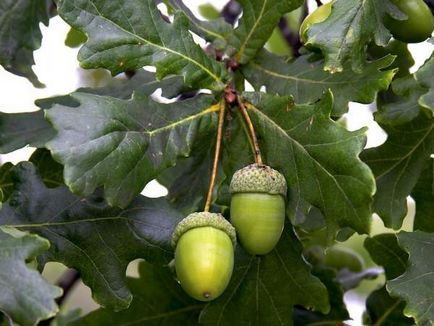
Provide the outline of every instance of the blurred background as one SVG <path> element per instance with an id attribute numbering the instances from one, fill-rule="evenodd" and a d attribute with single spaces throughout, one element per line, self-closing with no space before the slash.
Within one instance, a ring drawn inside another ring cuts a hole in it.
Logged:
<path id="1" fill-rule="evenodd" d="M 43 36 L 41 48 L 34 53 L 35 63 L 34 70 L 40 80 L 47 87 L 38 89 L 33 87 L 27 79 L 9 73 L 0 67 L 0 83 L 1 87 L 0 106 L 0 111 L 10 113 L 35 111 L 39 109 L 34 103 L 36 99 L 69 93 L 80 87 L 100 87 L 105 85 L 111 80 L 110 72 L 101 69 L 95 70 L 84 70 L 80 68 L 77 59 L 79 47 L 73 48 L 65 46 L 65 40 L 70 28 L 60 17 L 56 16 L 50 20 L 49 29 L 41 24 Z M 367 147 L 377 147 L 385 141 L 386 135 L 373 119 L 375 104 L 365 105 L 351 102 L 349 113 L 344 116 L 343 121 L 349 130 L 354 130 L 364 127 L 368 127 L 367 137 L 368 137 Z M 364 300 L 369 293 L 383 284 L 384 278 L 380 277 L 374 280 L 363 281 L 357 289 L 347 292 L 345 298 L 349 305 L 352 321 L 348 324 L 355 325 L 362 325 L 361 316 L 364 310 Z M 92 300 L 90 290 L 83 283 L 78 283 L 70 294 L 63 307 L 64 313 L 80 308 L 83 315 L 99 306 Z M 191 10 L 201 18 L 201 13 L 206 16 L 217 15 L 226 2 L 222 1 L 214 1 L 211 6 L 207 0 L 185 0 Z M 430 55 L 434 49 L 434 45 L 424 42 L 408 46 L 416 62 L 410 72 L 416 71 Z M 350 247 L 359 253 L 365 260 L 367 267 L 374 266 L 363 246 L 363 242 L 366 236 L 361 236 L 357 234 L 337 246 Z M 1 163 L 10 162 L 14 164 L 29 158 L 35 148 L 27 147 L 5 155 L 0 155 Z M 288 54 L 289 50 L 277 29 L 266 46 L 277 53 Z M 54 283 L 67 268 L 59 263 L 48 263 L 44 270 L 44 276 L 50 281 Z M 156 182 L 152 180 L 145 188 L 141 194 L 151 197 L 166 196 L 167 190 Z M 382 221 L 374 215 L 371 235 L 395 231 L 385 228 Z M 408 197 L 409 212 L 402 229 L 411 230 L 414 213 L 414 202 Z M 298 29 L 298 12 L 290 14 L 289 21 L 292 29 Z M 137 261 L 129 264 L 127 274 L 131 276 L 137 276 Z M 312 0 L 307 3 L 311 12 L 316 6 L 316 2 Z M 162 100 L 158 90 L 153 95 L 158 100 Z M 251 85 L 246 85 L 247 89 L 251 89 Z M 164 11 L 164 5 L 160 8 Z M 118 78 L 124 78 L 121 74 Z"/>

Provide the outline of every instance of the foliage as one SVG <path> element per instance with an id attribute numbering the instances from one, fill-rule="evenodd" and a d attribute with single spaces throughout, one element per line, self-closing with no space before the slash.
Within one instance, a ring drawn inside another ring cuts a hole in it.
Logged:
<path id="1" fill-rule="evenodd" d="M 27 162 L 0 166 L 0 324 L 10 320 L 24 326 L 49 322 L 57 314 L 58 325 L 113 325 L 128 324 L 165 325 L 340 325 L 350 318 L 344 299 L 345 292 L 385 271 L 385 284 L 371 293 L 366 300 L 365 324 L 381 325 L 426 325 L 433 322 L 434 168 L 434 54 L 413 74 L 409 70 L 414 62 L 406 44 L 392 39 L 383 19 L 389 16 L 401 21 L 407 17 L 389 0 L 334 0 L 329 18 L 308 27 L 305 47 L 300 43 L 298 23 L 285 21 L 295 12 L 305 18 L 307 6 L 300 0 L 231 0 L 220 13 L 212 4 L 200 7 L 206 21 L 194 16 L 188 1 L 120 0 L 61 0 L 55 1 L 7 0 L 0 3 L 0 64 L 8 71 L 28 78 L 37 88 L 42 86 L 32 69 L 34 52 L 43 40 L 38 23 L 48 25 L 50 17 L 57 14 L 71 27 L 65 45 L 79 47 L 78 61 L 84 69 L 105 68 L 114 76 L 103 88 L 79 88 L 73 93 L 37 100 L 38 111 L 12 114 L 0 112 L 0 153 L 5 154 L 26 146 L 37 148 Z M 288 186 L 285 227 L 279 243 L 267 256 L 250 256 L 238 244 L 232 278 L 224 294 L 207 304 L 192 299 L 182 290 L 173 271 L 171 235 L 179 220 L 207 205 L 230 220 L 230 181 L 234 172 L 259 158 L 284 175 Z M 84 316 L 75 311 L 58 314 L 62 291 L 40 275 L 47 263 L 54 260 L 78 271 L 100 308 Z M 365 246 L 376 265 L 355 271 L 344 264 L 332 266 L 323 259 L 328 248 L 356 232 L 366 236 Z M 374 119 L 388 135 L 384 144 L 366 150 L 366 128 L 349 131 L 341 121 L 351 102 L 375 103 Z M 410 195 L 417 204 L 413 232 L 401 232 L 370 236 L 371 216 L 376 212 L 390 232 L 401 229 Z M 169 190 L 164 198 L 147 198 L 140 193 L 155 178 Z M 266 43 L 278 40 L 288 49 L 288 56 L 279 56 L 265 49 Z M 141 258 L 138 278 L 125 276 L 129 262 Z M 222 141 L 219 166 L 212 166 L 215 153 Z M 157 89 L 169 101 L 154 96 Z M 216 182 L 209 190 L 210 178 Z M 247 81 L 254 89 L 244 87 Z"/>

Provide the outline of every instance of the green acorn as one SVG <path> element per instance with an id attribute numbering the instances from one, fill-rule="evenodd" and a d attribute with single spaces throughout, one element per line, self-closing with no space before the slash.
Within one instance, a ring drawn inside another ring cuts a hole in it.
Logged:
<path id="1" fill-rule="evenodd" d="M 205 212 L 197 212 L 189 215 L 178 224 L 172 236 L 172 246 L 175 247 L 175 266 L 177 277 L 183 289 L 192 297 L 201 301 L 210 301 L 216 298 L 222 294 L 226 288 L 231 278 L 234 262 L 234 251 L 236 244 L 236 235 L 234 227 L 220 214 Z"/>
<path id="2" fill-rule="evenodd" d="M 230 186 L 230 191 L 232 195 L 230 211 L 232 224 L 236 229 L 239 240 L 247 252 L 253 255 L 263 255 L 268 253 L 273 249 L 280 239 L 283 230 L 285 219 L 285 201 L 287 189 L 286 181 L 282 174 L 268 166 L 264 165 L 253 164 L 240 169 L 234 173 Z"/>

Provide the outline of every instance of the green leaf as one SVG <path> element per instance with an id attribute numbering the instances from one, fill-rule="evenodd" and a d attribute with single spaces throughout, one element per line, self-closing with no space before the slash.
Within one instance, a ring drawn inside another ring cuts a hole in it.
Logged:
<path id="1" fill-rule="evenodd" d="M 258 93 L 253 93 L 248 97 L 254 106 L 249 105 L 249 112 L 255 125 L 263 155 L 266 163 L 283 173 L 287 181 L 290 192 L 289 196 L 291 215 L 295 216 L 302 209 L 306 202 L 320 209 L 327 223 L 328 239 L 333 238 L 340 228 L 349 227 L 360 233 L 367 233 L 369 229 L 371 213 L 370 206 L 375 187 L 371 170 L 357 157 L 366 143 L 365 129 L 351 132 L 330 119 L 330 113 L 333 106 L 333 101 L 331 93 L 326 93 L 318 103 L 310 105 L 294 105 L 289 97 L 279 97 Z"/>
<path id="2" fill-rule="evenodd" d="M 30 156 L 29 161 L 36 167 L 37 174 L 48 188 L 53 188 L 64 185 L 63 180 L 63 166 L 55 161 L 52 157 L 50 152 L 46 149 L 38 149 Z"/>
<path id="3" fill-rule="evenodd" d="M 168 75 L 174 74 L 183 75 L 186 85 L 201 88 L 210 88 L 214 90 L 221 90 L 228 78 L 227 72 L 222 64 L 208 57 L 202 49 L 195 43 L 188 29 L 188 20 L 183 14 L 177 13 L 173 24 L 168 23 L 162 18 L 154 0 L 143 1 L 139 0 L 126 1 L 116 0 L 108 2 L 103 0 L 60 0 L 58 4 L 58 12 L 66 22 L 87 35 L 88 40 L 80 50 L 78 57 L 82 68 L 105 68 L 110 70 L 114 75 L 124 71 L 137 69 L 147 65 L 154 65 L 157 69 L 157 78 L 160 79 Z"/>
<path id="4" fill-rule="evenodd" d="M 299 304 L 328 314 L 329 308 L 329 303 L 326 289 L 319 279 L 310 274 L 310 269 L 301 256 L 301 246 L 294 234 L 290 225 L 286 225 L 281 240 L 271 253 L 264 256 L 247 256 L 239 247 L 237 250 L 234 271 L 230 284 L 222 296 L 209 303 L 201 313 L 200 322 L 206 325 L 231 325 L 236 320 L 238 325 L 274 325 L 291 324 L 293 319 L 291 306 Z"/>
<path id="5" fill-rule="evenodd" d="M 329 325 L 338 325 L 343 324 L 344 321 L 350 319 L 350 317 L 344 302 L 344 292 L 340 284 L 336 280 L 336 273 L 332 269 L 315 267 L 313 270 L 313 274 L 321 280 L 327 288 L 331 307 L 330 312 L 326 315 L 296 306 L 294 309 L 294 325 L 308 325 L 317 323 L 323 323 Z"/>
<path id="6" fill-rule="evenodd" d="M 128 263 L 137 258 L 143 258 L 150 262 L 161 264 L 169 262 L 173 255 L 170 243 L 171 234 L 176 225 L 183 217 L 169 205 L 165 199 L 151 199 L 141 196 L 137 197 L 132 204 L 124 210 L 109 207 L 98 194 L 83 199 L 70 193 L 65 187 L 47 188 L 35 173 L 35 168 L 31 163 L 23 162 L 14 169 L 15 190 L 8 202 L 0 211 L 0 224 L 31 231 L 48 239 L 51 243 L 51 249 L 40 258 L 40 265 L 50 261 L 56 261 L 79 271 L 83 282 L 92 289 L 94 299 L 102 305 L 118 310 L 127 308 L 133 298 L 125 280 L 125 273 Z"/>
<path id="7" fill-rule="evenodd" d="M 312 103 L 319 99 L 323 93 L 330 89 L 333 93 L 335 98 L 333 111 L 333 115 L 340 115 L 348 111 L 348 102 L 353 101 L 364 103 L 371 103 L 375 98 L 378 91 L 387 89 L 396 71 L 392 70 L 383 70 L 393 62 L 393 56 L 387 56 L 368 64 L 360 74 L 352 72 L 347 63 L 342 73 L 331 74 L 323 70 L 324 61 L 309 55 L 304 55 L 289 62 L 264 50 L 246 66 L 242 68 L 242 72 L 249 82 L 258 90 L 265 84 L 268 93 L 282 95 L 292 95 L 296 103 Z"/>
<path id="8" fill-rule="evenodd" d="M 3 154 L 19 149 L 27 145 L 35 147 L 43 147 L 47 141 L 51 139 L 54 136 L 55 132 L 51 126 L 44 118 L 44 113 L 41 109 L 40 111 L 21 113 L 11 113 L 11 114 L 0 112 L 0 153 Z"/>
<path id="9" fill-rule="evenodd" d="M 387 282 L 386 287 L 392 296 L 398 296 L 406 301 L 406 306 L 404 310 L 404 314 L 409 317 L 413 317 L 418 325 L 430 324 L 434 319 L 434 307 L 433 303 L 434 287 L 434 261 L 428 258 L 434 251 L 434 233 L 414 232 L 400 232 L 398 235 L 399 244 L 409 253 L 409 265 L 406 271 L 402 276 Z"/>
<path id="10" fill-rule="evenodd" d="M 381 217 L 387 227 L 391 227 L 395 229 L 399 229 L 407 212 L 407 204 L 406 199 L 410 194 L 418 179 L 423 169 L 427 163 L 434 148 L 434 120 L 426 116 L 425 112 L 421 112 L 418 117 L 407 123 L 397 126 L 391 126 L 381 125 L 388 135 L 387 141 L 382 145 L 378 147 L 369 149 L 363 152 L 361 157 L 371 168 L 374 173 L 376 178 L 377 190 L 373 206 L 374 211 Z"/>
<path id="11" fill-rule="evenodd" d="M 368 45 L 368 56 L 370 60 L 377 60 L 384 57 L 388 55 L 393 55 L 396 57 L 389 69 L 398 68 L 398 70 L 395 76 L 399 78 L 406 76 L 410 74 L 410 69 L 415 63 L 411 53 L 408 48 L 408 44 L 394 39 L 393 39 L 384 47 L 378 46 L 373 42 Z"/>
<path id="12" fill-rule="evenodd" d="M 184 325 L 197 325 L 198 315 L 204 304 L 189 298 L 174 279 L 171 271 L 167 268 L 158 267 L 142 261 L 139 266 L 140 279 L 128 278 L 127 281 L 129 286 L 132 290 L 134 298 L 130 306 L 127 310 L 116 313 L 108 309 L 101 308 L 70 324 L 71 325 L 90 326 L 99 325 L 114 326 L 130 324 L 155 326 Z"/>
<path id="13" fill-rule="evenodd" d="M 2 196 L 1 200 L 2 202 L 6 201 L 9 197 L 13 190 L 13 182 L 11 178 L 10 173 L 11 169 L 15 166 L 12 163 L 8 162 L 0 166 L 0 188 Z"/>
<path id="14" fill-rule="evenodd" d="M 283 15 L 301 6 L 303 2 L 302 0 L 238 0 L 243 8 L 243 14 L 234 33 L 229 39 L 229 45 L 233 46 L 236 50 L 236 58 L 239 63 L 244 64 L 251 60 L 264 45 L 270 37 L 274 29 Z"/>
<path id="15" fill-rule="evenodd" d="M 206 41 L 213 42 L 213 45 L 218 49 L 224 50 L 226 46 L 227 39 L 232 32 L 232 26 L 226 22 L 223 18 L 217 18 L 210 21 L 204 21 L 197 18 L 191 11 L 188 6 L 184 4 L 182 0 L 168 0 L 166 1 L 172 9 L 181 11 L 185 14 L 189 21 L 189 27 L 192 31 L 206 40 Z"/>
<path id="16" fill-rule="evenodd" d="M 434 162 L 432 158 L 427 166 L 422 172 L 417 183 L 413 189 L 411 196 L 415 200 L 416 204 L 416 211 L 414 221 L 414 229 L 423 231 L 428 232 L 434 232 L 433 214 L 434 210 Z"/>
<path id="17" fill-rule="evenodd" d="M 158 176 L 158 181 L 168 189 L 168 199 L 175 207 L 186 215 L 192 212 L 199 211 L 203 206 L 205 202 L 204 196 L 207 193 L 211 174 L 211 170 L 214 151 L 215 140 L 214 129 L 203 135 L 200 142 L 197 142 L 192 149 L 192 153 L 190 157 L 179 160 L 176 166 L 168 169 Z M 218 175 L 216 182 L 216 187 L 218 187 L 220 179 Z"/>
<path id="18" fill-rule="evenodd" d="M 420 106 L 432 110 L 434 115 L 434 83 L 433 79 L 434 71 L 434 54 L 432 54 L 429 60 L 427 60 L 423 66 L 414 74 L 417 81 L 420 85 L 429 90 L 425 94 L 421 96 L 418 102 Z"/>
<path id="19" fill-rule="evenodd" d="M 375 120 L 382 125 L 399 125 L 410 122 L 420 114 L 420 108 L 418 101 L 422 94 L 426 93 L 426 89 L 423 88 L 418 84 L 413 75 L 411 75 L 394 80 L 391 85 L 391 89 L 386 92 L 380 93 L 377 102 L 377 111 L 375 114 Z"/>
<path id="20" fill-rule="evenodd" d="M 100 96 L 83 93 L 72 93 L 72 98 L 79 102 L 80 106 L 72 108 L 57 104 L 45 114 L 59 132 L 47 145 L 56 160 L 60 161 L 65 166 L 64 181 L 72 191 L 89 196 L 98 186 L 104 186 L 106 198 L 110 205 L 124 207 L 143 189 L 145 185 L 165 169 L 176 164 L 178 156 L 189 156 L 195 139 L 215 125 L 215 111 L 219 110 L 219 105 L 212 105 L 213 98 L 207 95 L 169 104 L 158 103 L 149 98 L 136 96 L 130 100 L 122 100 L 106 96 Z"/>
<path id="21" fill-rule="evenodd" d="M 381 1 L 373 0 L 336 0 L 333 4 L 330 16 L 323 22 L 311 25 L 307 31 L 308 40 L 305 44 L 321 49 L 325 57 L 325 64 L 324 69 L 333 73 L 342 71 L 347 60 L 351 61 L 352 69 L 357 72 L 361 72 L 365 68 L 366 54 L 365 49 L 372 39 L 378 45 L 385 46 L 390 37 L 390 32 L 383 26 L 383 20 L 386 14 L 391 14 L 395 17 L 406 17 L 388 0 Z"/>
<path id="22" fill-rule="evenodd" d="M 6 228 L 0 227 L 0 311 L 5 313 L 16 322 L 24 326 L 31 325 L 35 325 L 41 320 L 47 319 L 57 314 L 58 308 L 54 300 L 62 294 L 61 289 L 48 283 L 38 272 L 30 269 L 26 265 L 26 260 L 31 260 L 49 248 L 50 244 L 47 240 L 37 236 L 15 230 L 11 228 Z"/>
<path id="23" fill-rule="evenodd" d="M 373 261 L 377 264 L 384 267 L 387 280 L 388 279 L 394 279 L 403 274 L 407 266 L 408 255 L 398 244 L 396 234 L 381 234 L 370 238 L 366 238 L 364 245 L 368 251 Z"/>
<path id="24" fill-rule="evenodd" d="M 36 87 L 45 87 L 39 81 L 32 69 L 32 65 L 34 65 L 33 52 L 41 46 L 42 35 L 38 23 L 42 23 L 48 27 L 49 17 L 48 9 L 52 0 L 41 0 L 37 1 L 29 0 L 6 0 L 0 2 L 0 24 L 2 32 L 0 34 L 0 64 L 8 71 L 15 74 L 26 77 Z"/>
<path id="25" fill-rule="evenodd" d="M 366 301 L 367 314 L 370 319 L 363 324 L 369 325 L 400 326 L 411 325 L 415 325 L 414 320 L 403 315 L 403 310 L 406 302 L 396 298 L 392 298 L 388 293 L 385 287 L 383 287 L 377 290 L 376 290 L 370 294 Z"/>
<path id="26" fill-rule="evenodd" d="M 66 37 L 65 42 L 64 42 L 66 46 L 73 48 L 81 46 L 81 45 L 87 41 L 87 37 L 85 34 L 78 30 L 74 28 L 70 28 Z"/>
<path id="27" fill-rule="evenodd" d="M 198 6 L 199 13 L 205 18 L 209 20 L 214 19 L 216 19 L 220 17 L 220 13 L 219 10 L 210 3 L 206 3 Z"/>

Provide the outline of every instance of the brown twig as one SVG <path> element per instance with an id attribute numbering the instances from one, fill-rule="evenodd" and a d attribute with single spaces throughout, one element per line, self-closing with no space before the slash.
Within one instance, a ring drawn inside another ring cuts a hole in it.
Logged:
<path id="1" fill-rule="evenodd" d="M 302 46 L 301 39 L 300 41 L 299 33 L 296 31 L 291 30 L 286 18 L 282 17 L 279 22 L 278 25 L 280 32 L 282 36 L 286 41 L 286 42 L 293 50 L 293 56 L 295 57 L 299 57 L 300 55 L 299 50 Z"/>
<path id="2" fill-rule="evenodd" d="M 62 288 L 63 292 L 62 296 L 56 299 L 57 306 L 61 306 L 64 301 L 67 297 L 70 291 L 76 283 L 80 278 L 79 272 L 73 269 L 69 269 L 63 274 L 62 275 L 56 283 L 56 285 Z M 53 317 L 46 320 L 41 321 L 38 325 L 39 326 L 48 326 L 53 321 L 54 317 Z"/>
<path id="3" fill-rule="evenodd" d="M 211 174 L 208 192 L 206 201 L 204 209 L 205 212 L 209 212 L 211 204 L 214 187 L 217 174 L 218 167 L 220 155 L 222 138 L 223 132 L 224 121 L 226 109 L 226 102 L 223 100 L 221 100 L 220 105 L 218 125 L 217 133 L 216 138 L 216 142 L 214 160 Z"/>
<path id="4" fill-rule="evenodd" d="M 255 162 L 259 165 L 263 165 L 263 163 L 261 154 L 258 141 L 256 135 L 255 130 L 249 115 L 245 106 L 240 96 L 237 96 L 237 99 L 238 105 L 246 123 L 248 127 L 253 144 L 254 148 L 254 150 Z"/>

